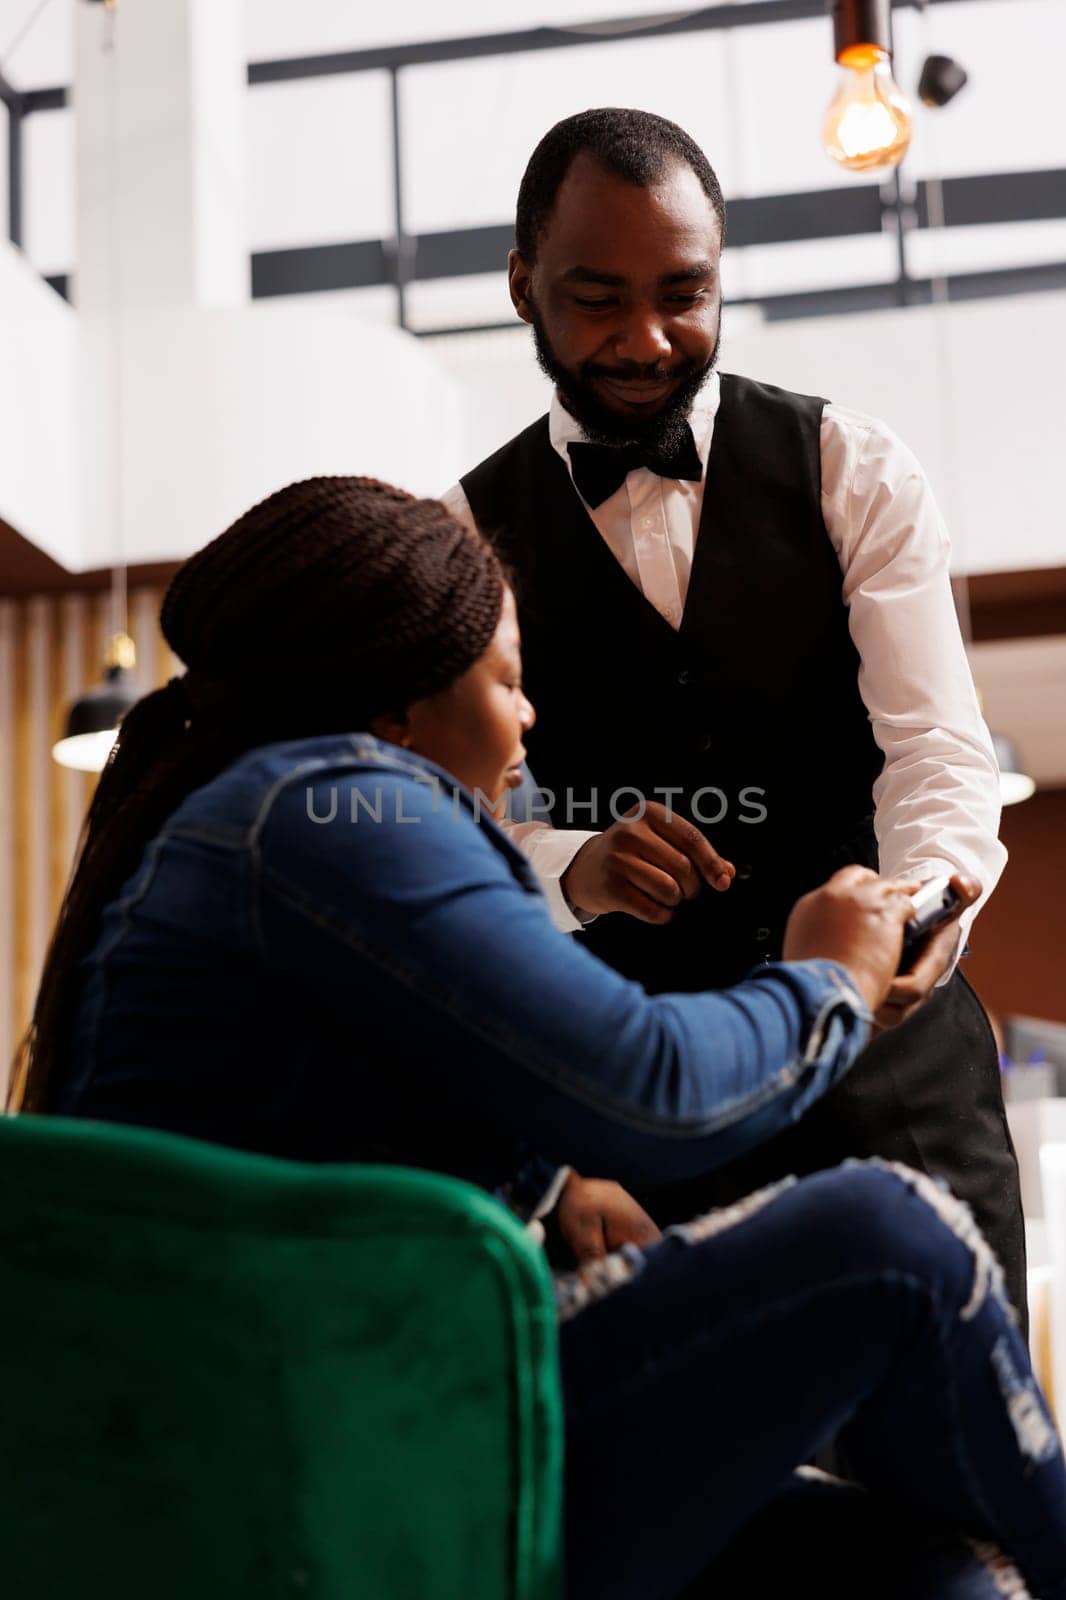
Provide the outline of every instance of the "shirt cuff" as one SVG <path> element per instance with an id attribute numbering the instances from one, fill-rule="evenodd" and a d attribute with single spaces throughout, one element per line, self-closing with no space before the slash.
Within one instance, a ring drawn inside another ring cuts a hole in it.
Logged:
<path id="1" fill-rule="evenodd" d="M 801 964 L 816 970 L 829 984 L 830 990 L 812 1025 L 804 1057 L 807 1062 L 817 1061 L 825 1054 L 832 1034 L 832 1046 L 836 1046 L 838 1029 L 834 1031 L 834 1024 L 843 1020 L 845 1033 L 855 1035 L 862 1027 L 864 1043 L 873 1018 L 865 1001 L 855 986 L 851 973 L 840 963 L 824 960 L 817 960 Z"/>
<path id="2" fill-rule="evenodd" d="M 943 987 L 951 978 L 962 955 L 967 952 L 967 940 L 971 926 L 986 896 L 961 914 L 956 924 L 957 937 L 950 962 L 934 987 Z M 952 862 L 931 857 L 917 865 L 913 869 L 901 868 L 895 873 L 884 875 L 906 879 L 911 878 L 925 882 L 935 877 L 949 876 L 963 869 Z"/>
<path id="3" fill-rule="evenodd" d="M 556 928 L 567 933 L 577 932 L 592 921 L 594 917 L 576 913 L 565 895 L 561 880 L 577 853 L 590 840 L 599 836 L 597 831 L 565 830 L 539 823 L 511 823 L 505 829 L 512 841 L 523 850 L 537 874 Z"/>
<path id="4" fill-rule="evenodd" d="M 748 975 L 751 980 L 779 984 L 783 981 L 797 996 L 807 1019 L 806 1036 L 794 1059 L 793 1068 L 808 1077 L 807 1104 L 838 1080 L 848 1069 L 868 1042 L 873 1018 L 848 969 L 840 963 L 826 958 L 810 958 L 802 961 L 784 961 L 756 966 Z"/>

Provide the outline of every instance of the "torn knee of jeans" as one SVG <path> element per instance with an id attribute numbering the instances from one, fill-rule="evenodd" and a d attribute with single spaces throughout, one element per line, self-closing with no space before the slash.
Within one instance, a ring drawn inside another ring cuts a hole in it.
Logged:
<path id="1" fill-rule="evenodd" d="M 1012 1600 L 1034 1600 L 1023 1578 L 1011 1561 L 996 1545 L 983 1541 L 970 1540 L 970 1545 L 976 1557 L 988 1574 L 997 1593 Z"/>
<path id="2" fill-rule="evenodd" d="M 553 1274 L 553 1280 L 558 1322 L 565 1322 L 630 1282 L 643 1269 L 645 1258 L 639 1246 L 628 1244 L 599 1260 L 586 1263 L 574 1270 Z M 709 1212 L 686 1223 L 673 1225 L 664 1230 L 664 1238 L 676 1238 L 684 1245 L 696 1245 L 739 1225 L 760 1211 L 797 1182 L 795 1176 L 788 1176 L 731 1204 Z"/>
<path id="3" fill-rule="evenodd" d="M 732 1203 L 708 1212 L 685 1223 L 672 1225 L 665 1230 L 665 1235 L 677 1237 L 687 1244 L 699 1244 L 745 1222 L 797 1183 L 796 1176 L 788 1176 L 759 1190 L 753 1192 Z"/>
<path id="4" fill-rule="evenodd" d="M 991 1361 L 1016 1439 L 1020 1453 L 1038 1465 L 1055 1458 L 1059 1451 L 1058 1436 L 1045 1408 L 1031 1372 L 1019 1373 L 1013 1360 L 1007 1339 L 1001 1337 L 991 1351 Z"/>
<path id="5" fill-rule="evenodd" d="M 627 1244 L 603 1258 L 585 1263 L 574 1270 L 553 1274 L 557 1319 L 561 1324 L 633 1280 L 644 1267 L 644 1254 L 636 1245 Z"/>
<path id="6" fill-rule="evenodd" d="M 975 1318 L 991 1292 L 998 1299 L 1015 1324 L 1018 1317 L 1008 1298 L 1002 1268 L 974 1218 L 969 1206 L 954 1196 L 944 1181 L 900 1163 L 874 1158 L 867 1161 L 846 1164 L 873 1166 L 895 1174 L 921 1199 L 925 1202 L 968 1248 L 974 1261 L 974 1275 L 970 1297 L 960 1311 L 960 1319 L 965 1322 Z"/>

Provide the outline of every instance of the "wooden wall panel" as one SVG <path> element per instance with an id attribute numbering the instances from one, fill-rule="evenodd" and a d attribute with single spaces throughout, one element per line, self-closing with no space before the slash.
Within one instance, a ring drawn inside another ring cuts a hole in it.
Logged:
<path id="1" fill-rule="evenodd" d="M 0 1097 L 5 1089 L 11 1060 L 29 1019 L 44 956 L 73 861 L 84 815 L 93 791 L 94 776 L 61 769 L 51 758 L 51 746 L 60 735 L 68 703 L 101 680 L 104 649 L 112 627 L 107 593 L 51 593 L 0 601 Z M 131 629 L 139 650 L 138 673 L 147 690 L 181 670 L 159 634 L 157 624 L 161 587 L 132 589 L 130 596 Z"/>
<path id="2" fill-rule="evenodd" d="M 14 735 L 16 698 L 15 679 L 15 634 L 17 607 L 14 601 L 0 599 L 0 1085 L 6 1086 L 6 1074 L 16 1033 L 14 868 L 15 852 L 15 803 Z"/>
<path id="3" fill-rule="evenodd" d="M 35 821 L 31 798 L 32 782 L 29 776 L 31 707 L 29 690 L 28 607 L 21 603 L 15 610 L 14 643 L 14 722 L 11 753 L 13 792 L 13 825 L 9 843 L 12 851 L 13 994 L 15 1038 L 21 1034 L 31 1001 L 30 945 L 31 939 L 29 861 L 29 844 Z M 15 1040 L 11 1039 L 6 1052 L 8 1059 Z"/>
<path id="4" fill-rule="evenodd" d="M 1010 857 L 997 889 L 975 925 L 972 940 L 973 954 L 966 964 L 966 972 L 989 1010 L 1003 1016 L 1021 1014 L 1066 1023 L 1066 788 L 1039 791 L 1028 801 L 1005 809 L 1000 832 Z"/>

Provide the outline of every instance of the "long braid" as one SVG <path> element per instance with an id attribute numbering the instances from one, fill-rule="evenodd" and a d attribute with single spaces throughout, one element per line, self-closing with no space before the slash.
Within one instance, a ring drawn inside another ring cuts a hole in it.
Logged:
<path id="1" fill-rule="evenodd" d="M 76 864 L 48 951 L 32 1022 L 18 1054 L 8 1103 L 28 1112 L 46 1110 L 49 1073 L 69 1023 L 76 965 L 96 937 L 101 911 L 137 867 L 145 846 L 185 797 L 250 748 L 280 740 L 364 729 L 376 714 L 403 711 L 416 700 L 447 687 L 481 656 L 495 632 L 502 602 L 503 575 L 489 546 L 456 523 L 439 502 L 417 499 L 376 479 L 323 476 L 290 485 L 260 502 L 181 567 L 166 590 L 161 613 L 162 632 L 188 673 L 143 698 L 127 713 L 87 814 Z"/>

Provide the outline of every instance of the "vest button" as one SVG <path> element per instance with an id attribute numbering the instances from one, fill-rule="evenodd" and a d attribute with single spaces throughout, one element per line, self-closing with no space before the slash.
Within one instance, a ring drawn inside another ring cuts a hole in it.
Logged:
<path id="1" fill-rule="evenodd" d="M 713 739 L 710 734 L 706 734 L 699 739 L 698 744 L 699 750 L 704 753 L 709 752 L 713 746 Z"/>
<path id="2" fill-rule="evenodd" d="M 690 681 L 690 672 L 685 668 L 678 672 L 676 681 L 681 686 L 687 686 Z"/>
<path id="3" fill-rule="evenodd" d="M 755 938 L 757 942 L 764 943 L 770 939 L 770 929 L 766 927 L 761 927 L 755 931 Z"/>
<path id="4" fill-rule="evenodd" d="M 737 864 L 735 876 L 738 881 L 746 881 L 750 879 L 754 873 L 751 865 L 747 863 Z"/>

